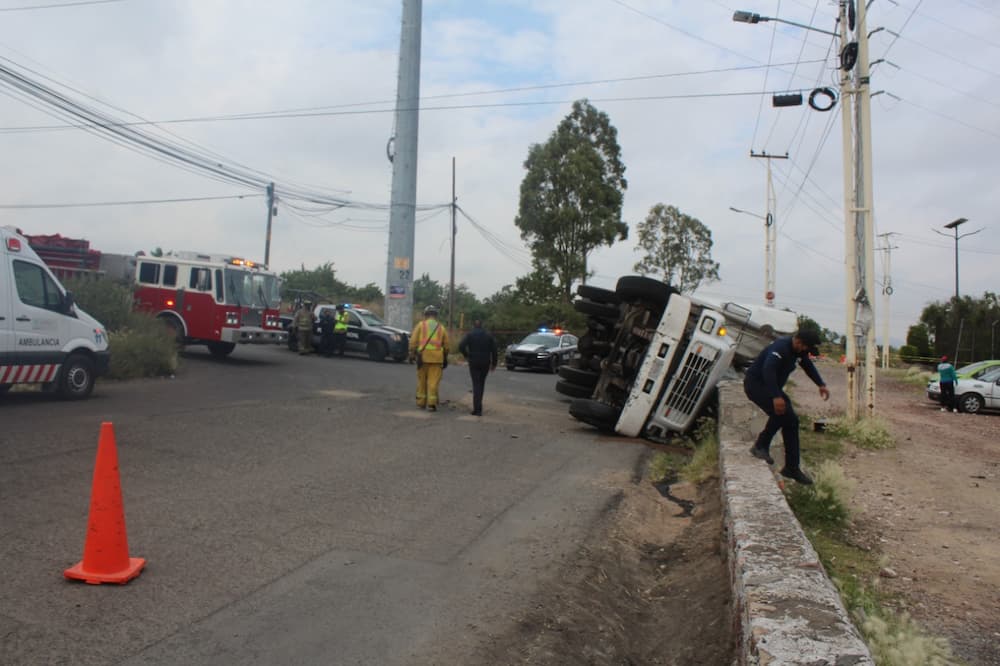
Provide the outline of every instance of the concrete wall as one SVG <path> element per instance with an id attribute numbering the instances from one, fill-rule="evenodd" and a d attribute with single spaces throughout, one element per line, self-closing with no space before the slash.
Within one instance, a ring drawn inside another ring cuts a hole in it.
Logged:
<path id="1" fill-rule="evenodd" d="M 846 666 L 874 664 L 870 652 L 849 620 L 838 594 L 783 496 L 775 475 L 766 463 L 750 455 L 749 450 L 765 420 L 764 414 L 744 396 L 741 381 L 726 381 L 719 384 L 720 398 L 719 424 L 721 484 L 732 579 L 739 664 L 772 665 Z M 780 469 L 782 461 L 778 454 L 774 468 Z"/>

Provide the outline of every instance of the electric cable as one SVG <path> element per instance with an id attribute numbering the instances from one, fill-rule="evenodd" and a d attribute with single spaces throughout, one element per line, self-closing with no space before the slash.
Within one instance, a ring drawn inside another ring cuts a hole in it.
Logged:
<path id="1" fill-rule="evenodd" d="M 128 200 L 93 202 L 55 203 L 39 204 L 35 203 L 23 204 L 0 204 L 0 209 L 11 210 L 50 209 L 99 207 L 108 207 L 142 205 L 164 204 L 211 201 L 240 199 L 244 199 L 265 196 L 258 193 L 248 193 L 248 194 L 173 198 L 136 200 Z"/>
<path id="2" fill-rule="evenodd" d="M 758 107 L 758 113 L 755 122 L 751 142 L 751 150 L 756 143 L 756 137 L 764 105 L 765 97 L 762 92 Z M 777 31 L 777 21 L 772 24 L 772 33 L 769 45 L 767 60 L 768 65 L 770 64 L 773 54 L 775 35 Z M 763 87 L 766 91 L 770 68 L 769 66 L 765 71 L 763 85 Z M 780 15 L 780 4 L 781 0 L 778 0 L 775 16 Z"/>
<path id="3" fill-rule="evenodd" d="M 28 11 L 46 9 L 52 9 L 90 5 L 106 4 L 123 2 L 125 0 L 78 0 L 62 3 L 55 3 L 43 5 L 32 5 L 13 7 L 0 8 L 0 12 Z"/>

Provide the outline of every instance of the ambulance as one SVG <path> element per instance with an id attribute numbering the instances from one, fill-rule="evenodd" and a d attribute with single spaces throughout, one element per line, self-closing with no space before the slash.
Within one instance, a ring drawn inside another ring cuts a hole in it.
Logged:
<path id="1" fill-rule="evenodd" d="M 22 233 L 14 227 L 0 227 L 0 374 L 0 395 L 16 384 L 39 384 L 47 391 L 52 391 L 69 400 L 82 399 L 91 395 L 97 377 L 106 373 L 109 367 L 110 355 L 107 333 L 105 327 L 74 304 L 73 299 L 31 247 Z"/>

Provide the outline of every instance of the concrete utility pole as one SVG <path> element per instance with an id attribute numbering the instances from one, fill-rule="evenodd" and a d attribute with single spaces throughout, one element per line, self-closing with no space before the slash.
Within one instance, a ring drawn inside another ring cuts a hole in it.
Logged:
<path id="1" fill-rule="evenodd" d="M 274 183 L 270 182 L 266 189 L 268 213 L 267 214 L 266 237 L 264 259 L 265 266 L 269 267 L 269 258 L 271 241 L 272 219 L 275 209 Z"/>
<path id="2" fill-rule="evenodd" d="M 840 98 L 842 129 L 845 229 L 845 287 L 846 301 L 845 358 L 847 401 L 846 399 L 847 417 L 853 421 L 858 417 L 857 340 L 855 336 L 855 305 L 854 300 L 857 289 L 857 249 L 855 231 L 855 221 L 852 214 L 854 207 L 853 199 L 854 185 L 852 162 L 853 149 L 851 131 L 853 125 L 851 115 L 851 72 L 840 67 Z M 842 47 L 848 43 L 848 32 L 846 3 L 842 0 L 839 4 L 839 20 L 840 42 Z"/>
<path id="3" fill-rule="evenodd" d="M 776 203 L 776 197 L 773 185 L 771 166 L 771 159 L 789 159 L 788 154 L 782 155 L 772 155 L 765 152 L 756 153 L 752 150 L 749 155 L 753 158 L 763 158 L 767 160 L 766 200 L 765 235 L 765 301 L 768 306 L 774 306 L 776 286 L 776 227 L 775 223 Z"/>
<path id="4" fill-rule="evenodd" d="M 893 235 L 899 235 L 894 232 L 887 232 L 878 235 L 883 239 L 883 247 L 877 248 L 881 251 L 885 252 L 884 275 L 883 280 L 883 309 L 882 360 L 881 368 L 888 368 L 890 344 L 889 338 L 890 332 L 890 297 L 893 293 L 893 289 L 891 281 L 891 251 L 898 248 L 890 244 L 889 237 Z"/>
<path id="5" fill-rule="evenodd" d="M 454 330 L 455 283 L 455 261 L 456 239 L 456 213 L 457 204 L 455 178 L 455 157 L 452 158 L 452 193 L 451 216 L 451 264 L 450 279 L 449 302 L 449 318 L 448 327 L 450 332 Z"/>
<path id="6" fill-rule="evenodd" d="M 393 168 L 387 266 L 385 311 L 386 320 L 389 325 L 409 330 L 413 324 L 414 253 L 418 138 L 422 0 L 403 0 L 395 121 L 394 152 L 391 157 Z"/>

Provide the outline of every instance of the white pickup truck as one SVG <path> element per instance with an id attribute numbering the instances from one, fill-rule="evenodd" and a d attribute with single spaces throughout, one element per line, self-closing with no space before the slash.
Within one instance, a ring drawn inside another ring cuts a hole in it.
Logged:
<path id="1" fill-rule="evenodd" d="M 681 294 L 664 282 L 641 276 L 625 276 L 619 279 L 614 291 L 581 285 L 574 307 L 588 317 L 588 331 L 578 342 L 580 357 L 572 366 L 562 366 L 556 391 L 574 398 L 569 411 L 575 418 L 605 431 L 663 441 L 673 433 L 683 433 L 690 429 L 721 378 L 737 358 L 755 357 L 757 344 L 774 331 L 749 325 L 753 312 L 731 303 L 721 308 Z M 738 337 L 730 334 L 734 323 L 739 329 Z"/>

